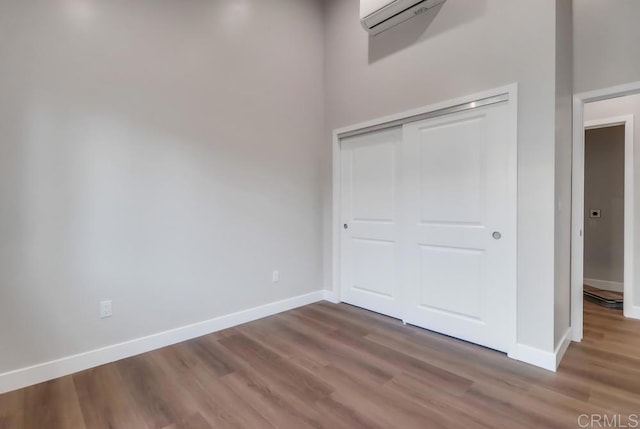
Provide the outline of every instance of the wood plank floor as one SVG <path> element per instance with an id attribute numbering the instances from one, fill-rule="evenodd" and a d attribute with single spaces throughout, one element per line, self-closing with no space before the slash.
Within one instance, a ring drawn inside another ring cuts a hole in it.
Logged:
<path id="1" fill-rule="evenodd" d="M 513 360 L 499 353 L 416 328 L 403 326 L 400 322 L 344 304 L 319 303 L 163 349 L 0 396 L 0 428 L 39 429 L 78 428 L 150 428 L 185 429 L 236 428 L 347 429 L 438 428 L 576 428 L 579 414 L 627 415 L 640 412 L 640 322 L 624 319 L 619 311 L 606 309 L 585 301 L 585 338 L 582 344 L 572 344 L 557 375 Z"/>

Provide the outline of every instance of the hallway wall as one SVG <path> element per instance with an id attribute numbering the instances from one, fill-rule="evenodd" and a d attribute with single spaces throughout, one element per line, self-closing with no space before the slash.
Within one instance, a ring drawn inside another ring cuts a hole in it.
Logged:
<path id="1" fill-rule="evenodd" d="M 587 130 L 585 134 L 585 195 L 584 250 L 584 278 L 589 279 L 617 283 L 621 291 L 624 278 L 624 191 L 625 126 L 616 126 Z M 591 210 L 601 210 L 601 218 L 592 218 L 590 214 Z"/>

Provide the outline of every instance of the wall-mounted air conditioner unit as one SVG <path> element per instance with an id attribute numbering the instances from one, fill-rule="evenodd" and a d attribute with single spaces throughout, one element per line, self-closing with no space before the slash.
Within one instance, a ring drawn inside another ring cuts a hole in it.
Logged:
<path id="1" fill-rule="evenodd" d="M 360 17 L 363 28 L 371 34 L 374 35 L 424 12 L 446 1 L 447 0 L 360 0 Z"/>

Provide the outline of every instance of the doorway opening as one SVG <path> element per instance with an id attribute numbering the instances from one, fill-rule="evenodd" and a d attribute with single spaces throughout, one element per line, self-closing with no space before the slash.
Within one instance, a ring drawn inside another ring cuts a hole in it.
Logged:
<path id="1" fill-rule="evenodd" d="M 618 87 L 576 95 L 574 100 L 573 174 L 572 183 L 572 298 L 571 309 L 573 341 L 582 341 L 584 312 L 594 311 L 593 302 L 605 311 L 621 311 L 628 318 L 640 318 L 640 293 L 634 294 L 634 244 L 635 240 L 634 197 L 634 143 L 635 139 L 634 116 L 640 114 L 640 82 Z"/>
<path id="2" fill-rule="evenodd" d="M 626 121 L 619 124 L 617 118 L 585 122 L 584 202 L 585 206 L 584 223 L 584 298 L 603 307 L 622 310 L 624 301 L 624 169 L 625 161 L 625 137 Z M 588 118 L 596 106 L 597 102 L 585 106 L 585 113 Z"/>

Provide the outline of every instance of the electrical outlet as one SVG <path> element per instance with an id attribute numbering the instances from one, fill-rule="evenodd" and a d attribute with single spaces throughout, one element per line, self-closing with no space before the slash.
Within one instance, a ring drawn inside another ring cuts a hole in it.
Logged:
<path id="1" fill-rule="evenodd" d="M 107 300 L 105 301 L 101 301 L 100 304 L 100 318 L 107 318 L 112 317 L 112 302 L 111 300 Z"/>
<path id="2" fill-rule="evenodd" d="M 278 270 L 274 270 L 272 274 L 272 282 L 275 283 L 279 282 L 280 280 L 280 274 Z"/>

